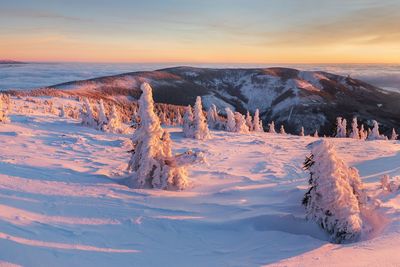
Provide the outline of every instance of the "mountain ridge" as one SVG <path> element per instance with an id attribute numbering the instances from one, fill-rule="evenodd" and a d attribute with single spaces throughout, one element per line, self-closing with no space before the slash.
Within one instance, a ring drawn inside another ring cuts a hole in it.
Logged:
<path id="1" fill-rule="evenodd" d="M 317 130 L 322 134 L 331 135 L 334 130 L 335 117 L 340 116 L 349 120 L 354 116 L 358 116 L 363 124 L 371 125 L 371 120 L 376 119 L 381 123 L 384 132 L 388 132 L 393 128 L 400 129 L 400 123 L 400 94 L 384 90 L 359 80 L 322 71 L 303 71 L 291 68 L 276 67 L 268 68 L 198 68 L 187 66 L 181 66 L 150 71 L 131 72 L 79 81 L 74 81 L 48 86 L 44 90 L 51 90 L 67 95 L 96 96 L 118 100 L 136 101 L 140 95 L 140 83 L 149 81 L 154 91 L 154 98 L 156 102 L 183 106 L 194 103 L 196 96 L 202 96 L 204 107 L 208 108 L 211 104 L 216 104 L 222 114 L 227 106 L 244 114 L 247 110 L 253 113 L 259 107 L 264 124 L 274 120 L 277 125 L 283 124 L 289 133 L 297 133 L 303 125 L 307 133 L 311 133 Z"/>

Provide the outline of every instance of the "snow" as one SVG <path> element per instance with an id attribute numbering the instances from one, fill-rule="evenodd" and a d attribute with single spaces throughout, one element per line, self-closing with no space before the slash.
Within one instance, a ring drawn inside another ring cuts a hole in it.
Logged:
<path id="1" fill-rule="evenodd" d="M 184 191 L 172 191 L 129 188 L 117 182 L 126 175 L 130 135 L 108 133 L 82 126 L 79 120 L 62 118 L 33 107 L 38 103 L 13 98 L 16 104 L 10 115 L 11 123 L 0 125 L 0 266 L 243 266 L 396 266 L 400 260 L 397 252 L 400 245 L 400 193 L 381 190 L 380 180 L 384 173 L 393 177 L 400 175 L 400 141 L 379 140 L 362 143 L 350 138 L 328 138 L 346 164 L 358 168 L 368 194 L 376 198 L 380 205 L 374 236 L 364 236 L 361 242 L 342 245 L 328 243 L 329 237 L 314 223 L 305 219 L 305 211 L 300 202 L 307 189 L 308 173 L 302 170 L 302 163 L 310 151 L 307 145 L 317 139 L 313 137 L 256 133 L 245 134 L 217 131 L 212 131 L 213 139 L 206 141 L 184 138 L 180 128 L 165 128 L 170 132 L 173 145 L 173 153 L 182 153 L 190 149 L 205 154 L 206 162 L 188 166 L 188 175 L 192 186 Z M 52 98 L 55 107 L 80 104 L 72 100 Z"/>

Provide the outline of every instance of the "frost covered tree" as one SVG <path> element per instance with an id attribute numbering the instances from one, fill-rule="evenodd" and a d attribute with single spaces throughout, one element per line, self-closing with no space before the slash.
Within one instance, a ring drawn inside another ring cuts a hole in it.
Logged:
<path id="1" fill-rule="evenodd" d="M 97 126 L 99 130 L 104 130 L 105 125 L 109 124 L 108 123 L 108 120 L 106 114 L 105 115 L 105 110 L 104 103 L 102 99 L 101 98 L 99 104 L 98 121 L 98 126 Z"/>
<path id="2" fill-rule="evenodd" d="M 9 123 L 10 121 L 10 120 L 7 114 L 7 111 L 4 110 L 3 104 L 3 100 L 0 94 L 0 123 Z"/>
<path id="3" fill-rule="evenodd" d="M 197 96 L 194 108 L 194 117 L 193 121 L 194 131 L 193 138 L 201 140 L 205 140 L 211 138 L 211 137 L 205 117 L 203 113 L 202 106 L 201 97 Z"/>
<path id="4" fill-rule="evenodd" d="M 309 181 L 310 187 L 303 199 L 303 204 L 306 208 L 307 218 L 313 220 L 329 233 L 333 242 L 340 243 L 351 240 L 355 240 L 360 236 L 363 224 L 360 209 L 366 198 L 357 170 L 353 168 L 349 168 L 338 156 L 332 145 L 327 140 L 321 140 L 313 143 L 311 156 L 307 157 L 304 164 L 304 168 L 310 172 L 310 177 Z"/>
<path id="5" fill-rule="evenodd" d="M 234 115 L 235 123 L 236 127 L 235 128 L 235 132 L 242 133 L 249 133 L 249 129 L 247 125 L 246 120 L 242 114 L 238 112 L 235 112 Z"/>
<path id="6" fill-rule="evenodd" d="M 269 125 L 269 129 L 268 132 L 271 133 L 275 134 L 276 132 L 275 128 L 275 124 L 273 120 Z"/>
<path id="7" fill-rule="evenodd" d="M 352 125 L 352 130 L 349 137 L 355 139 L 360 139 L 360 133 L 358 127 L 357 117 L 354 117 L 352 121 L 351 127 Z"/>
<path id="8" fill-rule="evenodd" d="M 362 123 L 360 130 L 359 129 L 360 139 L 362 140 L 366 140 L 368 135 L 368 132 L 364 129 L 364 125 Z"/>
<path id="9" fill-rule="evenodd" d="M 128 165 L 128 169 L 134 172 L 129 185 L 136 188 L 156 188 L 168 190 L 182 190 L 188 185 L 185 168 L 177 166 L 176 161 L 171 152 L 171 143 L 168 132 L 164 131 L 161 127 L 159 118 L 154 111 L 154 103 L 152 95 L 152 89 L 148 83 L 141 84 L 142 95 L 139 100 L 139 114 L 141 122 L 138 128 L 134 133 L 132 139 L 134 147 L 132 155 Z"/>
<path id="10" fill-rule="evenodd" d="M 249 131 L 253 131 L 254 130 L 253 127 L 253 121 L 252 116 L 251 116 L 249 111 L 247 111 L 246 116 L 246 124 L 248 128 Z"/>
<path id="11" fill-rule="evenodd" d="M 370 140 L 386 140 L 387 138 L 383 135 L 380 134 L 379 129 L 379 125 L 377 121 L 375 120 L 372 121 L 373 125 L 373 129 L 372 130 L 368 135 L 367 139 Z"/>
<path id="12" fill-rule="evenodd" d="M 117 133 L 122 134 L 126 132 L 126 127 L 124 127 L 121 121 L 119 112 L 117 110 L 115 104 L 114 106 L 113 104 L 112 109 L 109 119 L 107 121 L 107 125 L 106 123 L 103 127 L 104 131 L 113 133 Z"/>
<path id="13" fill-rule="evenodd" d="M 347 136 L 347 132 L 346 127 L 347 129 L 347 124 L 346 119 L 342 119 L 342 117 L 337 117 L 336 128 L 336 137 L 341 138 L 345 138 Z"/>
<path id="14" fill-rule="evenodd" d="M 253 121 L 253 131 L 257 132 L 261 132 L 265 131 L 263 129 L 262 119 L 261 121 L 259 114 L 259 109 L 256 109 Z"/>
<path id="15" fill-rule="evenodd" d="M 194 136 L 194 118 L 191 106 L 189 104 L 186 108 L 185 113 L 183 119 L 183 133 L 185 137 L 189 138 L 193 138 Z"/>
<path id="16" fill-rule="evenodd" d="M 4 109 L 4 106 L 6 106 L 5 110 L 8 112 L 11 112 L 12 108 L 12 103 L 11 98 L 9 94 L 0 94 L 0 101 L 2 101 L 2 105 Z"/>
<path id="17" fill-rule="evenodd" d="M 286 134 L 285 129 L 283 123 L 280 128 L 280 134 Z"/>
<path id="18" fill-rule="evenodd" d="M 83 101 L 84 101 L 82 107 L 80 111 L 80 116 L 82 121 L 82 125 L 95 128 L 97 127 L 97 121 L 96 121 L 92 107 L 88 99 L 88 98 L 85 97 Z"/>
<path id="19" fill-rule="evenodd" d="M 299 136 L 305 136 L 304 129 L 304 127 L 302 126 L 300 131 Z"/>
<path id="20" fill-rule="evenodd" d="M 391 140 L 397 140 L 398 136 L 398 135 L 393 127 L 392 132 L 390 139 Z"/>
<path id="21" fill-rule="evenodd" d="M 159 115 L 160 121 L 162 125 L 167 125 L 169 124 L 168 121 L 167 117 L 165 113 L 166 112 L 161 111 Z"/>
<path id="22" fill-rule="evenodd" d="M 218 128 L 217 127 L 218 121 L 218 114 L 216 106 L 213 104 L 212 104 L 207 113 L 207 121 L 209 128 L 214 129 Z"/>
<path id="23" fill-rule="evenodd" d="M 225 109 L 227 116 L 227 120 L 226 125 L 225 127 L 226 131 L 230 132 L 234 132 L 236 131 L 236 127 L 235 116 L 231 109 L 228 107 L 225 108 Z"/>
<path id="24" fill-rule="evenodd" d="M 391 179 L 389 175 L 385 174 L 381 179 L 381 183 L 382 189 L 389 192 L 393 192 L 400 191 L 400 177 L 393 177 L 393 179 Z"/>
<path id="25" fill-rule="evenodd" d="M 64 104 L 62 104 L 60 108 L 59 117 L 64 118 L 68 118 L 68 111 L 66 109 Z"/>

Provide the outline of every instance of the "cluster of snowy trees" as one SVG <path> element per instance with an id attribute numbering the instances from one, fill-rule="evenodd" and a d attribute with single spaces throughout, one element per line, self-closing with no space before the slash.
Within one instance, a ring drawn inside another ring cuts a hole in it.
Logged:
<path id="1" fill-rule="evenodd" d="M 9 123 L 10 121 L 8 114 L 11 110 L 11 100 L 10 95 L 4 94 L 0 94 L 0 123 Z"/>
<path id="2" fill-rule="evenodd" d="M 396 176 L 392 178 L 390 178 L 390 176 L 386 174 L 382 177 L 381 181 L 381 185 L 383 190 L 390 192 L 396 192 L 400 191 L 400 176 Z"/>
<path id="3" fill-rule="evenodd" d="M 98 106 L 98 110 L 99 111 L 95 112 L 88 98 L 84 98 L 82 106 L 80 112 L 80 116 L 82 125 L 104 131 L 108 132 L 117 133 L 125 133 L 127 129 L 122 123 L 120 117 L 119 113 L 113 104 L 111 111 L 107 117 L 104 105 L 102 98 L 99 102 Z"/>
<path id="4" fill-rule="evenodd" d="M 308 170 L 310 174 L 309 183 L 310 187 L 303 199 L 303 205 L 305 206 L 307 218 L 313 220 L 330 234 L 332 242 L 339 243 L 350 241 L 355 241 L 360 236 L 363 226 L 363 222 L 361 214 L 363 206 L 367 204 L 367 197 L 360 178 L 357 169 L 349 167 L 342 161 L 331 144 L 325 140 L 320 140 L 311 144 L 312 149 L 311 156 L 307 157 L 304 164 L 304 169 Z"/>
<path id="5" fill-rule="evenodd" d="M 202 107 L 201 97 L 199 95 L 196 99 L 193 113 L 191 106 L 189 105 L 186 109 L 183 119 L 183 132 L 185 137 L 203 140 L 210 139 L 211 137 L 206 119 L 203 112 Z"/>
<path id="6" fill-rule="evenodd" d="M 230 132 L 247 133 L 252 132 L 250 131 L 257 132 L 264 132 L 263 128 L 262 121 L 259 116 L 259 112 L 258 108 L 255 112 L 254 117 L 251 116 L 249 112 L 247 112 L 246 116 L 245 116 L 238 112 L 233 112 L 228 106 L 225 110 L 227 115 L 227 119 L 225 127 L 225 130 Z"/>
<path id="7" fill-rule="evenodd" d="M 392 129 L 392 133 L 389 139 L 380 133 L 379 128 L 379 123 L 374 120 L 372 121 L 373 127 L 367 130 L 365 129 L 363 123 L 360 128 L 356 117 L 353 118 L 351 126 L 351 131 L 348 135 L 347 130 L 347 120 L 341 117 L 337 117 L 336 126 L 336 132 L 335 137 L 342 138 L 350 137 L 350 138 L 362 140 L 397 140 L 398 136 L 394 128 Z"/>

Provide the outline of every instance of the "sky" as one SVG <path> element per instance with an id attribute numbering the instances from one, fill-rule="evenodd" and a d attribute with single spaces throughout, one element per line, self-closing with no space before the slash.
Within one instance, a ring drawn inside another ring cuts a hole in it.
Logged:
<path id="1" fill-rule="evenodd" d="M 235 63 L 400 63 L 400 0 L 209 0 L 70 0 L 66 1 L 50 0 L 0 0 L 0 59 L 10 59 L 26 61 L 116 62 L 178 62 Z"/>

